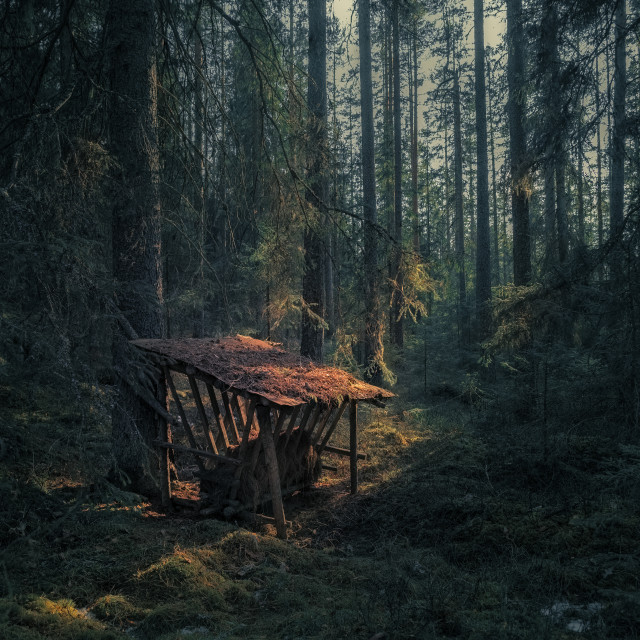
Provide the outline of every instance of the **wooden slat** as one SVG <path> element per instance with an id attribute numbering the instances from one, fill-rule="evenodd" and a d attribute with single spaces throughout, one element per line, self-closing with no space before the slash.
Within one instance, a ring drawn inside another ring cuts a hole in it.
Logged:
<path id="1" fill-rule="evenodd" d="M 215 420 L 218 427 L 218 434 L 216 441 L 218 448 L 226 450 L 229 446 L 229 442 L 224 423 L 224 419 L 218 403 L 213 385 L 207 381 L 206 386 L 209 396 Z"/>
<path id="2" fill-rule="evenodd" d="M 351 486 L 351 493 L 354 494 L 358 492 L 357 453 L 357 402 L 352 400 L 350 403 L 350 464 Z"/>
<path id="3" fill-rule="evenodd" d="M 332 415 L 335 411 L 339 411 L 339 407 L 333 405 L 329 405 L 323 414 L 322 414 L 318 424 L 319 424 L 318 428 L 315 430 L 315 434 L 312 432 L 310 432 L 310 438 L 312 446 L 315 446 L 315 443 L 319 440 L 320 436 L 329 422 Z"/>
<path id="4" fill-rule="evenodd" d="M 230 432 L 230 434 L 235 437 L 235 444 L 240 444 L 240 438 L 231 407 L 229 397 L 227 391 L 222 391 L 221 394 L 225 410 L 225 423 L 228 430 L 228 436 Z"/>
<path id="5" fill-rule="evenodd" d="M 164 366 L 163 369 L 167 383 L 169 387 L 185 430 L 192 448 L 198 451 L 198 447 L 195 438 L 188 421 L 181 402 L 178 395 L 168 367 Z M 204 471 L 204 466 L 200 458 L 196 456 L 196 461 L 200 470 Z"/>
<path id="6" fill-rule="evenodd" d="M 234 417 L 237 416 L 238 418 L 236 425 L 240 424 L 242 429 L 244 429 L 246 425 L 246 416 L 245 412 L 238 401 L 238 396 L 234 393 L 230 393 L 230 403 L 231 409 L 235 412 Z M 240 432 L 240 428 L 238 431 Z M 241 433 L 240 436 L 241 439 Z"/>
<path id="7" fill-rule="evenodd" d="M 160 452 L 159 460 L 160 468 L 160 477 L 161 503 L 163 507 L 170 510 L 172 505 L 171 501 L 170 460 L 170 450 L 166 448 Z M 160 415 L 159 420 L 158 438 L 163 441 L 170 443 L 172 439 L 170 422 Z M 162 394 L 166 399 L 166 381 L 160 380 Z"/>
<path id="8" fill-rule="evenodd" d="M 271 422 L 270 409 L 268 406 L 258 405 L 257 410 L 260 436 L 265 454 L 265 458 L 268 474 L 272 501 L 272 505 L 278 537 L 285 539 L 287 538 L 287 531 L 281 491 L 281 483 L 279 474 L 277 457 L 271 427 Z"/>
<path id="9" fill-rule="evenodd" d="M 351 450 L 349 449 L 343 448 L 327 445 L 324 449 L 326 452 L 347 457 L 351 457 Z M 358 452 L 356 457 L 360 460 L 367 460 L 368 458 L 367 454 L 362 453 Z"/>
<path id="10" fill-rule="evenodd" d="M 285 433 L 277 434 L 277 445 L 283 447 L 285 446 L 289 439 L 293 430 L 296 420 L 302 406 L 303 405 L 299 405 L 294 407 L 290 417 L 288 426 Z"/>
<path id="11" fill-rule="evenodd" d="M 244 462 L 249 440 L 256 404 L 256 397 L 252 397 L 248 404 L 245 419 L 245 423 L 242 440 L 238 453 L 238 459 L 243 462 Z M 229 497 L 232 501 L 236 498 L 239 487 L 239 481 L 242 475 L 245 466 L 240 466 L 234 474 L 236 480 L 229 493 Z"/>
<path id="12" fill-rule="evenodd" d="M 345 399 L 342 404 L 337 414 L 334 418 L 321 443 L 319 447 L 316 447 L 318 454 L 321 454 L 323 450 L 327 447 L 328 442 L 331 437 L 341 418 L 345 410 L 349 403 L 349 399 Z"/>
<path id="13" fill-rule="evenodd" d="M 307 404 L 304 411 L 299 424 L 299 429 L 303 429 L 309 418 L 309 417 L 313 410 L 313 405 Z M 291 422 L 289 426 L 283 448 L 286 448 L 293 431 L 293 422 Z"/>
<path id="14" fill-rule="evenodd" d="M 193 454 L 197 459 L 204 458 L 214 459 L 222 463 L 234 465 L 242 465 L 241 461 L 219 454 L 215 454 L 208 451 L 183 446 L 168 442 L 155 441 L 154 443 L 157 447 L 175 450 L 181 452 Z M 203 467 L 202 471 L 205 471 Z"/>
<path id="15" fill-rule="evenodd" d="M 274 431 L 273 432 L 274 444 L 277 446 L 282 429 L 285 422 L 290 412 L 287 407 L 282 407 L 279 412 L 277 420 L 275 423 Z"/>
<path id="16" fill-rule="evenodd" d="M 190 385 L 195 401 L 200 420 L 202 424 L 206 442 L 213 453 L 218 454 L 218 449 L 210 429 L 209 423 L 206 414 L 202 401 L 198 386 L 197 381 L 193 375 L 188 375 Z"/>
<path id="17" fill-rule="evenodd" d="M 319 417 L 322 410 L 322 403 L 317 403 L 310 418 L 309 419 L 306 425 L 303 426 L 301 422 L 299 431 L 297 435 L 293 446 L 295 450 L 298 446 L 302 436 L 302 433 L 305 432 L 311 434 L 317 422 Z"/>

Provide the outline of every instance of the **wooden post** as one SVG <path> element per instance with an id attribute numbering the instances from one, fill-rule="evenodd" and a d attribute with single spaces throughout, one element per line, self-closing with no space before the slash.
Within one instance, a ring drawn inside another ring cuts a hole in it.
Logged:
<path id="1" fill-rule="evenodd" d="M 161 502 L 162 506 L 168 510 L 172 510 L 170 472 L 170 449 L 160 449 L 160 476 Z M 159 422 L 159 430 L 158 437 L 164 441 L 170 443 L 172 439 L 170 424 L 165 417 L 160 417 Z M 161 377 L 160 386 L 161 384 L 163 394 L 166 399 L 166 380 Z"/>
<path id="2" fill-rule="evenodd" d="M 228 449 L 229 445 L 228 437 L 224 425 L 224 420 L 217 401 L 214 387 L 211 383 L 207 382 L 206 385 L 214 415 L 219 431 L 217 442 L 218 449 Z"/>
<path id="3" fill-rule="evenodd" d="M 284 442 L 285 446 L 289 439 L 302 405 L 298 405 L 293 408 L 289 422 L 286 432 L 278 435 L 277 446 L 281 446 L 281 442 Z"/>
<path id="4" fill-rule="evenodd" d="M 281 492 L 281 486 L 276 452 L 271 427 L 270 407 L 261 404 L 256 407 L 260 432 L 260 437 L 265 454 L 265 458 L 268 474 L 272 504 L 278 537 L 286 539 L 287 533 L 285 517 Z"/>
<path id="5" fill-rule="evenodd" d="M 351 485 L 351 493 L 354 494 L 358 492 L 358 479 L 357 462 L 358 458 L 357 453 L 357 402 L 351 399 L 350 406 L 350 411 L 349 415 L 350 421 L 350 463 Z"/>
<path id="6" fill-rule="evenodd" d="M 244 417 L 245 423 L 242 439 L 238 452 L 238 460 L 244 463 L 247 449 L 249 444 L 249 440 L 256 404 L 256 397 L 252 396 L 248 403 L 246 414 Z M 240 480 L 245 466 L 244 464 L 238 468 L 234 475 L 235 480 L 237 481 L 230 491 L 229 497 L 231 500 L 235 500 L 239 488 Z"/>
<path id="7" fill-rule="evenodd" d="M 188 377 L 193 396 L 195 401 L 199 417 L 202 424 L 206 442 L 213 453 L 218 454 L 218 449 L 212 434 L 198 387 L 197 381 L 193 375 L 189 374 Z"/>
<path id="8" fill-rule="evenodd" d="M 196 441 L 190 425 L 188 421 L 171 376 L 168 367 L 164 366 L 163 369 L 166 381 L 170 390 L 175 404 L 191 445 L 192 449 L 198 449 L 197 443 Z M 196 456 L 196 461 L 201 472 L 205 471 L 205 468 L 200 458 Z"/>
<path id="9" fill-rule="evenodd" d="M 240 442 L 240 438 L 238 430 L 236 425 L 234 416 L 232 410 L 228 393 L 226 391 L 222 391 L 221 394 L 225 410 L 225 423 L 229 431 L 228 435 L 232 435 L 235 437 L 235 441 L 238 445 Z"/>
<path id="10" fill-rule="evenodd" d="M 316 447 L 318 455 L 320 455 L 327 445 L 329 440 L 338 424 L 347 406 L 351 402 L 347 399 L 345 399 L 340 407 L 324 437 L 320 445 Z M 316 446 L 316 443 L 313 444 Z"/>

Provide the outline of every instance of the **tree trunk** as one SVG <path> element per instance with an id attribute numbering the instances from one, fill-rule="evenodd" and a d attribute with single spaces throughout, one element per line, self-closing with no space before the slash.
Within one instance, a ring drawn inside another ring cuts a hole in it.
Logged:
<path id="1" fill-rule="evenodd" d="M 327 93 L 326 70 L 326 0 L 308 0 L 309 26 L 308 81 L 309 138 L 310 142 L 307 178 L 309 189 L 305 197 L 310 207 L 309 221 L 304 235 L 305 267 L 303 278 L 303 297 L 306 307 L 302 315 L 301 342 L 301 354 L 319 362 L 323 359 L 324 330 L 322 323 L 324 316 L 324 295 L 325 245 L 321 231 L 328 194 L 326 170 L 327 148 Z"/>
<path id="2" fill-rule="evenodd" d="M 474 0 L 475 67 L 475 97 L 477 156 L 477 238 L 476 261 L 476 311 L 477 325 L 480 340 L 488 334 L 490 322 L 491 277 L 490 224 L 488 168 L 487 127 L 485 73 L 484 24 L 484 13 L 483 0 Z"/>
<path id="3" fill-rule="evenodd" d="M 465 342 L 467 337 L 467 325 L 468 317 L 466 305 L 465 243 L 464 238 L 463 184 L 461 115 L 460 94 L 458 71 L 455 64 L 456 53 L 454 49 L 453 84 L 454 137 L 454 199 L 455 221 L 455 250 L 458 280 L 458 326 Z"/>
<path id="4" fill-rule="evenodd" d="M 362 165 L 364 224 L 364 257 L 365 305 L 365 375 L 372 383 L 378 385 L 382 382 L 383 344 L 384 327 L 379 292 L 377 232 L 375 228 L 377 222 L 373 106 L 371 58 L 370 0 L 359 0 L 359 24 L 360 88 L 362 139 Z"/>
<path id="5" fill-rule="evenodd" d="M 393 88 L 393 117 L 394 139 L 394 223 L 393 236 L 395 243 L 393 250 L 393 273 L 394 289 L 391 308 L 392 312 L 390 334 L 392 343 L 399 348 L 403 347 L 404 340 L 402 312 L 403 302 L 402 297 L 403 293 L 402 250 L 402 156 L 400 88 L 399 33 L 399 0 L 394 0 L 392 6 L 392 50 L 393 60 L 392 64 Z"/>
<path id="6" fill-rule="evenodd" d="M 598 249 L 602 250 L 604 239 L 603 212 L 602 203 L 603 205 L 602 182 L 602 159 L 600 107 L 600 99 L 599 56 L 595 56 L 595 106 L 597 117 L 596 127 L 597 135 L 596 161 L 597 165 L 596 200 L 597 223 L 598 243 Z M 598 272 L 600 281 L 604 280 L 604 264 L 600 262 Z"/>
<path id="7" fill-rule="evenodd" d="M 111 0 L 106 23 L 107 47 L 110 62 L 109 145 L 115 167 L 113 174 L 112 215 L 113 270 L 116 291 L 116 301 L 126 320 L 140 337 L 158 338 L 163 336 L 162 288 L 160 257 L 160 205 L 158 187 L 159 166 L 156 107 L 155 48 L 155 6 L 153 0 Z M 112 421 L 113 449 L 117 472 L 124 472 L 129 489 L 150 495 L 157 493 L 157 459 L 153 451 L 152 442 L 157 432 L 156 416 L 134 393 L 131 387 L 136 385 L 132 352 L 122 328 L 115 328 L 113 343 L 113 366 L 119 376 L 118 399 L 114 405 Z M 161 403 L 165 401 L 162 385 L 156 385 L 156 396 Z"/>
<path id="8" fill-rule="evenodd" d="M 622 227 L 624 218 L 624 182 L 625 126 L 626 74 L 626 40 L 625 36 L 626 22 L 626 0 L 618 0 L 615 15 L 615 51 L 613 80 L 614 84 L 613 111 L 613 127 L 611 145 L 610 228 L 611 237 L 615 237 Z"/>
<path id="9" fill-rule="evenodd" d="M 412 98 L 410 102 L 411 114 L 411 176 L 412 198 L 412 239 L 413 249 L 418 255 L 420 251 L 420 226 L 418 202 L 418 66 L 417 43 L 417 23 L 414 22 L 414 27 L 411 38 L 410 64 L 412 88 Z"/>
<path id="10" fill-rule="evenodd" d="M 493 239 L 494 245 L 493 254 L 494 270 L 497 284 L 500 284 L 501 280 L 500 273 L 500 259 L 498 210 L 497 189 L 496 163 L 495 156 L 495 146 L 491 90 L 488 94 L 489 119 L 490 135 L 491 160 L 492 172 L 492 197 Z M 492 86 L 491 77 L 491 68 L 490 61 L 487 59 L 487 77 L 490 88 Z"/>
<path id="11" fill-rule="evenodd" d="M 528 167 L 526 138 L 524 126 L 525 104 L 524 34 L 522 20 L 522 0 L 507 0 L 507 29 L 508 61 L 507 65 L 509 132 L 511 169 L 511 189 L 513 228 L 513 260 L 514 282 L 517 286 L 529 284 L 532 276 L 529 219 L 529 196 L 531 189 L 531 180 Z"/>

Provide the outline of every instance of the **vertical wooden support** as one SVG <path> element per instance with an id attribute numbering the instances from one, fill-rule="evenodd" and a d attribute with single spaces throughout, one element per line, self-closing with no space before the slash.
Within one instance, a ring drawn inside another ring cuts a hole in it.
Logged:
<path id="1" fill-rule="evenodd" d="M 321 414 L 321 419 L 318 424 L 319 425 L 315 432 L 311 431 L 309 433 L 309 438 L 310 436 L 312 446 L 315 446 L 316 442 L 319 440 L 320 436 L 328 424 L 331 417 L 335 410 L 337 411 L 339 408 L 331 404 L 329 404 L 323 415 Z"/>
<path id="2" fill-rule="evenodd" d="M 239 403 L 237 394 L 231 392 L 230 397 L 230 404 L 231 408 L 235 413 L 235 417 L 237 417 L 236 424 L 244 425 L 246 428 L 246 417 L 245 412 Z"/>
<path id="3" fill-rule="evenodd" d="M 313 408 L 311 404 L 307 404 L 304 411 L 299 424 L 299 429 L 302 430 L 308 419 L 311 413 Z M 293 431 L 294 425 L 295 420 L 290 422 L 283 447 L 286 448 Z"/>
<path id="4" fill-rule="evenodd" d="M 349 416 L 350 420 L 350 463 L 351 485 L 351 493 L 354 494 L 358 492 L 357 450 L 357 402 L 351 399 Z"/>
<path id="5" fill-rule="evenodd" d="M 229 446 L 229 440 L 225 429 L 223 417 L 216 397 L 215 390 L 211 383 L 207 382 L 206 385 L 215 419 L 218 427 L 219 433 L 217 439 L 216 438 L 218 448 L 226 450 Z"/>
<path id="6" fill-rule="evenodd" d="M 235 443 L 240 443 L 240 438 L 231 407 L 228 392 L 222 391 L 221 393 L 225 410 L 225 422 L 227 429 L 229 429 L 231 435 L 235 436 Z"/>
<path id="7" fill-rule="evenodd" d="M 284 441 L 284 446 L 289 439 L 302 405 L 297 406 L 293 407 L 290 419 L 286 431 L 281 433 L 277 435 L 276 445 L 280 447 Z"/>
<path id="8" fill-rule="evenodd" d="M 286 540 L 287 535 L 286 524 L 281 491 L 281 486 L 277 458 L 271 426 L 270 407 L 261 404 L 257 406 L 257 411 L 260 437 L 265 454 L 265 458 L 269 480 L 273 511 L 276 524 L 277 536 Z"/>
<path id="9" fill-rule="evenodd" d="M 274 443 L 277 447 L 282 429 L 285 421 L 288 416 L 290 412 L 287 407 L 280 408 L 278 418 L 273 431 Z"/>
<path id="10" fill-rule="evenodd" d="M 245 420 L 245 425 L 241 443 L 238 452 L 238 460 L 241 462 L 245 462 L 246 451 L 248 447 L 250 434 L 256 405 L 256 398 L 254 395 L 249 401 L 247 406 Z M 236 498 L 239 487 L 239 482 L 246 466 L 241 464 L 234 473 L 234 477 L 237 481 L 230 491 L 229 497 L 232 501 Z"/>
<path id="11" fill-rule="evenodd" d="M 342 403 L 338 411 L 334 417 L 326 433 L 319 446 L 317 446 L 317 441 L 312 444 L 316 446 L 318 454 L 320 455 L 328 443 L 343 414 L 350 402 L 347 398 Z M 316 435 L 318 439 L 322 434 L 320 433 Z"/>
<path id="12" fill-rule="evenodd" d="M 159 448 L 160 475 L 161 503 L 164 508 L 170 510 L 172 506 L 171 499 L 170 464 L 170 449 Z M 159 416 L 159 430 L 158 437 L 163 442 L 171 443 L 172 439 L 170 424 L 165 418 Z M 163 388 L 162 393 L 166 397 L 166 381 L 161 376 L 160 384 Z"/>
<path id="13" fill-rule="evenodd" d="M 202 401 L 198 386 L 197 381 L 193 375 L 188 375 L 189 382 L 196 405 L 199 417 L 202 424 L 206 442 L 213 453 L 218 454 L 218 449 L 210 429 L 209 423 L 206 414 Z"/>
<path id="14" fill-rule="evenodd" d="M 310 436 L 313 430 L 320 415 L 322 408 L 322 403 L 317 403 L 306 425 L 301 422 L 298 432 L 294 441 L 293 447 L 295 450 L 298 446 L 302 437 L 303 432 L 305 432 Z"/>
<path id="15" fill-rule="evenodd" d="M 197 449 L 199 448 L 196 441 L 190 425 L 188 421 L 171 376 L 168 367 L 164 365 L 163 369 L 166 381 L 178 410 L 179 415 L 188 437 L 190 443 L 192 448 Z M 196 461 L 201 472 L 204 472 L 205 468 L 201 458 L 196 456 Z"/>

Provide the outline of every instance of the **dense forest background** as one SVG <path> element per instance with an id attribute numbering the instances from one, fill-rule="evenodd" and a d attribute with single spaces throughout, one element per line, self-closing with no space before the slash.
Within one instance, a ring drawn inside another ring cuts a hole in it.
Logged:
<path id="1" fill-rule="evenodd" d="M 120 469 L 129 489 L 143 492 L 140 442 L 154 437 L 129 428 L 146 413 L 133 391 L 139 370 L 127 341 L 132 337 L 215 337 L 240 333 L 280 342 L 288 349 L 349 370 L 396 393 L 393 434 L 411 460 L 440 452 L 421 441 L 435 406 L 449 409 L 444 450 L 476 467 L 495 501 L 517 485 L 532 514 L 540 492 L 551 491 L 549 518 L 581 509 L 581 526 L 606 540 L 620 524 L 618 557 L 627 576 L 596 595 L 595 579 L 581 592 L 578 577 L 552 577 L 556 602 L 580 591 L 584 616 L 609 611 L 605 626 L 585 622 L 579 631 L 599 637 L 638 637 L 637 619 L 612 602 L 638 609 L 634 510 L 616 512 L 640 488 L 640 4 L 635 0 L 473 0 L 333 0 L 219 0 L 5 0 L 0 8 L 0 348 L 2 539 L 8 546 L 36 541 L 60 508 L 48 506 L 54 487 L 34 471 L 62 443 L 81 467 L 76 480 L 82 496 L 63 494 L 61 504 L 83 505 L 90 495 L 127 501 L 103 480 L 108 470 Z M 365 638 L 382 628 L 391 637 L 472 636 L 460 610 L 477 596 L 436 595 L 418 611 L 436 626 L 385 626 L 374 615 L 342 632 Z M 437 544 L 479 517 L 466 498 L 482 491 L 460 487 L 460 522 L 443 508 L 433 538 L 418 532 L 429 506 L 413 504 L 415 521 L 389 528 L 415 546 Z M 522 622 L 485 620 L 487 637 L 555 637 L 553 625 L 568 609 L 550 610 L 543 636 L 527 622 L 542 607 L 540 595 Z M 47 610 L 15 601 L 15 592 L 63 592 L 17 586 L 5 555 L 0 624 Z M 373 416 L 375 446 L 391 447 L 389 430 Z M 613 558 L 597 556 L 596 567 L 607 580 L 617 570 Z M 454 438 L 465 425 L 484 440 L 476 446 Z M 435 477 L 397 464 L 411 483 Z M 496 590 L 485 604 L 494 613 L 507 602 Z M 374 461 L 372 483 L 395 475 Z M 433 486 L 446 493 L 446 460 Z M 86 441 L 99 433 L 99 465 Z M 616 496 L 589 503 L 605 484 Z M 29 509 L 25 492 L 34 485 L 40 493 Z M 384 601 L 389 621 L 403 606 Z M 480 450 L 497 456 L 485 464 L 475 460 Z M 163 624 L 139 633 L 158 638 Z M 507 546 L 517 533 L 504 524 Z M 143 619 L 143 610 L 116 615 Z M 42 426 L 54 414 L 58 428 Z"/>

